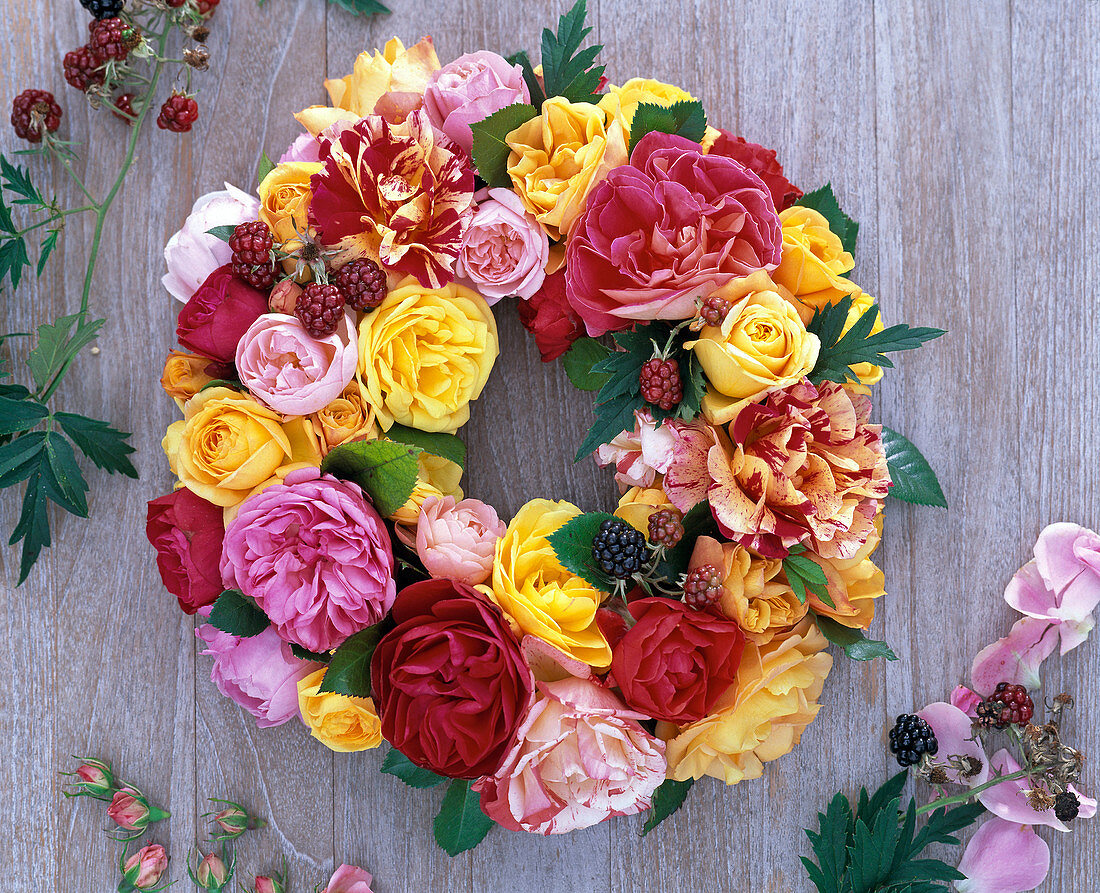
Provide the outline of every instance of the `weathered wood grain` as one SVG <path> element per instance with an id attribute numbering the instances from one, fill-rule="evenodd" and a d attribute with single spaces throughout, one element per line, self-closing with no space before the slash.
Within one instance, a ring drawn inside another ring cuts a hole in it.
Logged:
<path id="1" fill-rule="evenodd" d="M 1012 622 L 998 595 L 1044 523 L 1062 518 L 1098 527 L 1098 334 L 1100 151 L 1099 3 L 892 0 L 873 3 L 592 0 L 593 19 L 612 80 L 647 74 L 683 86 L 702 99 L 713 121 L 777 149 L 792 178 L 810 188 L 828 180 L 861 226 L 856 279 L 881 300 L 885 318 L 950 329 L 933 348 L 903 358 L 878 391 L 879 419 L 910 434 L 938 469 L 952 507 L 948 513 L 890 505 L 882 552 L 889 592 L 872 632 L 895 646 L 900 662 L 867 666 L 837 660 L 820 715 L 795 753 L 768 768 L 763 780 L 729 789 L 707 780 L 657 835 L 641 840 L 639 818 L 619 819 L 583 833 L 547 840 L 497 830 L 474 852 L 449 860 L 431 841 L 430 821 L 442 791 L 412 791 L 377 770 L 381 755 L 330 755 L 297 726 L 263 731 L 215 692 L 186 620 L 163 591 L 143 535 L 145 501 L 171 486 L 158 441 L 174 411 L 155 383 L 172 336 L 175 307 L 159 286 L 161 248 L 196 196 L 227 181 L 250 187 L 261 150 L 275 156 L 296 132 L 292 111 L 323 99 L 320 77 L 346 73 L 356 53 L 396 34 L 409 43 L 431 32 L 443 60 L 477 49 L 537 49 L 540 29 L 567 3 L 395 0 L 393 16 L 363 22 L 317 0 L 224 0 L 213 22 L 214 71 L 199 78 L 203 116 L 191 137 L 149 133 L 113 218 L 112 238 L 98 274 L 96 307 L 108 320 L 96 357 L 87 352 L 58 395 L 64 408 L 92 411 L 135 433 L 140 483 L 93 474 L 93 520 L 54 517 L 57 542 L 24 588 L 12 588 L 18 554 L 0 550 L 0 599 L 5 639 L 0 670 L 0 812 L 10 826 L 0 838 L 5 891 L 114 889 L 117 848 L 103 837 L 103 812 L 89 802 L 64 802 L 56 774 L 74 753 L 103 755 L 175 814 L 155 835 L 172 853 L 178 878 L 186 854 L 207 836 L 199 818 L 208 796 L 240 798 L 273 822 L 239 848 L 244 878 L 288 859 L 299 890 L 324 880 L 335 861 L 359 862 L 374 871 L 379 891 L 808 891 L 797 857 L 807 851 L 800 830 L 834 790 L 879 781 L 889 769 L 883 742 L 893 715 L 944 696 L 966 676 L 971 656 Z M 503 355 L 465 433 L 472 453 L 466 488 L 508 515 L 534 495 L 570 499 L 585 508 L 610 507 L 615 497 L 610 477 L 589 462 L 572 464 L 575 435 L 590 416 L 590 398 L 573 390 L 558 363 L 545 366 L 506 303 L 498 309 Z M 63 97 L 69 134 L 90 137 L 86 176 L 100 183 L 109 175 L 126 128 L 105 114 L 89 114 L 60 76 L 60 54 L 82 41 L 86 18 L 76 3 L 0 0 L 10 25 L 0 43 L 1 105 L 26 86 L 43 85 Z M 74 219 L 48 275 L 3 302 L 3 330 L 25 330 L 73 308 L 88 232 Z M 1094 642 L 1052 665 L 1050 692 L 1069 687 L 1078 696 L 1077 741 L 1093 757 L 1100 746 L 1100 652 Z M 1053 842 L 1054 867 L 1044 891 L 1081 891 L 1100 843 L 1100 825 L 1085 823 Z M 12 528 L 18 507 L 9 493 L 0 502 L 0 529 Z M 66 200 L 72 189 L 57 176 L 52 187 Z M 5 125 L 0 148 L 15 148 Z M 51 176 L 35 161 L 36 180 Z"/>

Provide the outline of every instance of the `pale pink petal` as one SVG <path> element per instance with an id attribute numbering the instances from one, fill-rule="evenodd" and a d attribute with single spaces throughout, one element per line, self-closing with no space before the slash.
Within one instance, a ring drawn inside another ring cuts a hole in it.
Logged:
<path id="1" fill-rule="evenodd" d="M 950 703 L 964 712 L 972 719 L 977 717 L 976 707 L 984 700 L 980 694 L 965 686 L 959 685 L 952 691 Z"/>
<path id="2" fill-rule="evenodd" d="M 1041 532 L 1034 548 L 1035 558 L 1021 569 L 1010 582 L 1005 593 L 1006 602 L 1022 613 L 1037 618 L 1079 622 L 1087 620 L 1100 602 L 1100 535 L 1079 525 L 1068 523 L 1051 524 Z"/>
<path id="3" fill-rule="evenodd" d="M 673 461 L 666 474 L 663 487 L 671 503 L 681 511 L 685 513 L 705 498 L 712 481 L 708 468 L 708 452 L 715 442 L 714 431 L 702 423 L 675 427 L 675 441 Z"/>
<path id="4" fill-rule="evenodd" d="M 960 872 L 966 875 L 966 880 L 954 882 L 956 889 L 962 893 L 1021 893 L 1032 890 L 1043 882 L 1050 870 L 1050 847 L 1038 836 L 1030 825 L 1013 823 L 995 817 L 983 823 L 967 845 L 958 867 Z"/>
<path id="5" fill-rule="evenodd" d="M 1060 653 L 1064 655 L 1085 642 L 1096 623 L 1095 618 L 1090 616 L 1081 621 L 1068 621 L 1060 623 L 1057 628 L 1060 642 Z"/>
<path id="6" fill-rule="evenodd" d="M 980 743 L 976 739 L 973 731 L 971 718 L 960 708 L 944 702 L 935 702 L 922 709 L 917 714 L 931 726 L 936 736 L 938 744 L 937 762 L 946 762 L 951 756 L 969 756 L 981 762 L 981 769 L 977 775 L 968 779 L 962 779 L 951 767 L 946 770 L 951 781 L 972 786 L 983 783 L 989 779 L 989 761 Z"/>
<path id="7" fill-rule="evenodd" d="M 1059 640 L 1058 624 L 1025 616 L 1014 624 L 1009 634 L 983 649 L 975 658 L 971 670 L 971 685 L 977 692 L 991 694 L 998 683 L 1003 681 L 1015 684 L 1022 684 L 1033 690 L 1039 687 L 1038 671 L 1042 661 L 1052 654 Z"/>
<path id="8" fill-rule="evenodd" d="M 1026 792 L 1031 786 L 1027 778 L 1023 777 L 1000 783 L 978 794 L 979 800 L 988 810 L 1006 821 L 1022 824 L 1039 824 L 1046 825 L 1060 831 L 1069 831 L 1068 827 L 1055 816 L 1053 808 L 1042 811 L 1035 811 L 1027 802 Z M 1007 749 L 1002 749 L 993 755 L 991 765 L 997 774 L 1008 775 L 1020 770 L 1020 766 Z"/>

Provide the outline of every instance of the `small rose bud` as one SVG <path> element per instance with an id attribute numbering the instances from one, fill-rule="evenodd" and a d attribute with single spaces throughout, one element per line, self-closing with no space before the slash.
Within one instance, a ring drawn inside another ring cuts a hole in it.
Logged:
<path id="1" fill-rule="evenodd" d="M 211 893 L 219 893 L 227 887 L 234 874 L 235 866 L 235 858 L 230 859 L 228 866 L 225 857 L 227 851 L 223 848 L 221 855 L 210 853 L 202 859 L 194 870 L 188 867 L 188 873 L 192 880 L 198 887 Z"/>
<path id="2" fill-rule="evenodd" d="M 211 798 L 210 802 L 225 806 L 220 812 L 204 814 L 203 818 L 210 818 L 220 833 L 215 832 L 211 840 L 232 840 L 242 835 L 245 831 L 258 829 L 264 827 L 267 823 L 262 819 L 250 815 L 244 807 L 236 802 Z"/>
<path id="3" fill-rule="evenodd" d="M 169 813 L 152 806 L 144 795 L 134 788 L 126 787 L 115 793 L 107 812 L 109 817 L 120 827 L 132 833 L 127 835 L 117 836 L 121 840 L 133 840 L 142 834 L 149 825 L 163 820 L 169 817 Z"/>
<path id="4" fill-rule="evenodd" d="M 285 893 L 285 887 L 280 876 L 276 875 L 274 876 L 258 876 L 255 878 L 254 893 Z"/>
<path id="5" fill-rule="evenodd" d="M 163 846 L 154 844 L 142 848 L 127 858 L 124 853 L 120 867 L 123 876 L 118 888 L 121 893 L 131 893 L 136 890 L 149 891 L 166 888 L 157 886 L 168 865 L 168 858 Z"/>
<path id="6" fill-rule="evenodd" d="M 301 286 L 292 280 L 287 279 L 277 283 L 269 295 L 269 310 L 275 313 L 294 314 L 297 301 L 303 290 Z"/>
<path id="7" fill-rule="evenodd" d="M 115 786 L 115 780 L 110 765 L 97 759 L 85 758 L 75 772 L 62 774 L 75 779 L 63 793 L 69 797 L 89 796 L 98 799 L 108 799 Z"/>

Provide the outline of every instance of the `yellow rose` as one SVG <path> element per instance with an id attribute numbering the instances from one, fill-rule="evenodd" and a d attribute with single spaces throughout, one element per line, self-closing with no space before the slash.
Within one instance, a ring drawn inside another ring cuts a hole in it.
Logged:
<path id="1" fill-rule="evenodd" d="M 658 723 L 658 735 L 665 739 L 670 778 L 681 781 L 708 775 L 732 784 L 761 777 L 764 764 L 790 752 L 821 707 L 817 702 L 832 665 L 832 657 L 824 650 L 829 643 L 809 618 L 793 630 L 762 645 L 747 641 L 734 685 L 719 700 L 713 714 L 679 729 L 667 723 Z"/>
<path id="2" fill-rule="evenodd" d="M 521 635 L 533 635 L 546 641 L 571 657 L 598 668 L 610 666 L 611 649 L 596 623 L 596 611 L 601 602 L 602 594 L 563 568 L 548 541 L 549 536 L 581 511 L 569 502 L 537 499 L 528 502 L 520 509 L 497 544 L 494 559 L 492 586 L 477 587 L 492 601 L 499 606 Z"/>
<path id="3" fill-rule="evenodd" d="M 829 606 L 813 593 L 808 593 L 808 603 L 817 614 L 828 616 L 844 626 L 866 630 L 874 618 L 875 610 L 875 600 L 885 595 L 885 574 L 870 559 L 881 541 L 882 523 L 881 508 L 875 519 L 875 528 L 864 545 L 850 560 L 830 559 L 815 555 L 814 559 L 820 564 L 826 575 L 828 592 L 834 606 Z"/>
<path id="4" fill-rule="evenodd" d="M 172 350 L 169 354 L 165 362 L 161 380 L 162 387 L 166 394 L 174 399 L 181 408 L 184 402 L 200 391 L 206 385 L 214 379 L 204 371 L 212 362 L 207 358 L 176 350 Z"/>
<path id="5" fill-rule="evenodd" d="M 498 355 L 498 333 L 493 313 L 480 294 L 454 283 L 437 289 L 426 289 L 410 276 L 401 281 L 376 310 L 365 315 L 359 326 L 359 371 L 368 399 L 383 430 L 388 430 L 395 422 L 424 431 L 453 433 L 469 419 L 469 403 L 480 395 Z"/>
<path id="6" fill-rule="evenodd" d="M 648 535 L 648 524 L 650 516 L 659 509 L 672 507 L 671 503 L 658 481 L 658 485 L 650 488 L 633 487 L 627 490 L 620 498 L 614 514 L 626 521 L 641 532 Z"/>
<path id="7" fill-rule="evenodd" d="M 783 575 L 782 560 L 755 557 L 745 548 L 737 544 L 719 541 L 707 536 L 697 538 L 689 565 L 691 569 L 710 564 L 718 569 L 722 578 L 722 595 L 718 605 L 724 615 L 738 623 L 749 639 L 759 644 L 765 643 L 803 620 L 810 606 L 799 601 Z"/>
<path id="8" fill-rule="evenodd" d="M 339 79 L 327 79 L 324 84 L 333 107 L 315 106 L 307 108 L 294 117 L 315 136 L 333 123 L 343 120 L 353 122 L 366 115 L 381 114 L 393 123 L 400 123 L 408 113 L 422 106 L 424 93 L 431 76 L 440 66 L 431 38 L 427 37 L 407 49 L 396 36 L 386 44 L 383 52 L 361 52 L 355 60 L 352 74 Z"/>
<path id="9" fill-rule="evenodd" d="M 641 78 L 631 78 L 621 86 L 609 85 L 607 93 L 600 100 L 599 105 L 611 116 L 621 121 L 625 132 L 630 133 L 634 114 L 639 104 L 643 103 L 669 107 L 678 102 L 695 100 L 694 96 L 681 88 L 654 80 Z"/>
<path id="10" fill-rule="evenodd" d="M 280 466 L 298 462 L 319 465 L 320 453 L 308 421 L 298 417 L 283 419 L 279 414 L 263 406 L 249 395 L 224 387 L 212 387 L 198 393 L 183 406 L 184 420 L 171 424 L 162 442 L 172 470 L 184 485 L 209 502 L 224 507 L 235 506 L 244 500 L 254 488 L 271 478 Z"/>
<path id="11" fill-rule="evenodd" d="M 276 165 L 258 186 L 260 204 L 259 217 L 271 230 L 277 243 L 281 243 L 286 251 L 294 251 L 302 246 L 298 235 L 307 233 L 309 207 L 312 196 L 310 185 L 310 177 L 322 169 L 323 165 L 317 162 L 287 162 Z"/>
<path id="12" fill-rule="evenodd" d="M 544 102 L 541 114 L 507 134 L 506 141 L 511 150 L 508 162 L 508 172 L 516 192 L 524 206 L 540 223 L 552 239 L 557 240 L 565 236 L 583 209 L 589 191 L 614 168 L 627 163 L 627 138 L 620 120 L 611 117 L 600 107 L 586 102 L 572 103 L 562 97 L 554 97 Z"/>
<path id="13" fill-rule="evenodd" d="M 326 454 L 334 447 L 356 440 L 372 440 L 378 437 L 378 427 L 375 423 L 374 411 L 368 402 L 361 382 L 356 375 L 338 397 L 322 409 L 312 414 L 310 419 L 314 432 L 318 438 L 322 453 Z"/>
<path id="14" fill-rule="evenodd" d="M 854 257 L 843 248 L 840 238 L 830 230 L 827 220 L 816 210 L 795 205 L 779 214 L 782 227 L 782 252 L 780 265 L 770 274 L 773 281 L 787 289 L 797 300 L 812 310 L 838 301 L 845 296 L 859 291 L 859 287 L 841 275 L 853 270 Z"/>
<path id="15" fill-rule="evenodd" d="M 713 424 L 723 424 L 732 420 L 746 404 L 757 401 L 772 390 L 784 388 L 799 381 L 811 371 L 818 358 L 820 342 L 816 335 L 808 332 L 793 304 L 782 296 L 764 271 L 736 280 L 717 293 L 733 305 L 720 326 L 704 326 L 697 340 L 685 343 L 685 347 L 693 349 L 708 379 L 708 388 L 702 404 L 704 414 Z"/>
<path id="16" fill-rule="evenodd" d="M 464 498 L 460 483 L 463 472 L 462 467 L 450 460 L 423 452 L 418 455 L 418 478 L 409 500 L 389 518 L 395 522 L 415 529 L 423 502 L 430 496 L 438 497 L 453 496 L 457 502 Z"/>
<path id="17" fill-rule="evenodd" d="M 331 750 L 338 752 L 358 752 L 378 747 L 383 740 L 379 716 L 372 698 L 360 698 L 319 691 L 327 669 L 322 668 L 299 680 L 297 684 L 299 707 L 302 718 L 313 736 Z"/>

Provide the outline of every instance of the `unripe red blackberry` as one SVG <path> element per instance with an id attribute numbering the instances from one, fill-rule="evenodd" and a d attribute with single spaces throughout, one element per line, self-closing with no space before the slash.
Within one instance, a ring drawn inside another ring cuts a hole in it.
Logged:
<path id="1" fill-rule="evenodd" d="M 667 548 L 673 548 L 680 542 L 684 535 L 683 516 L 679 509 L 671 508 L 658 510 L 651 515 L 648 522 L 648 540 L 655 545 Z"/>
<path id="2" fill-rule="evenodd" d="M 90 37 L 87 45 L 106 59 L 121 61 L 125 60 L 129 54 L 141 41 L 141 34 L 139 29 L 117 17 L 94 19 L 89 25 Z"/>
<path id="3" fill-rule="evenodd" d="M 688 573 L 683 586 L 684 592 L 684 602 L 690 607 L 697 610 L 703 610 L 717 603 L 722 595 L 722 578 L 719 569 L 713 565 L 707 564 L 697 567 Z"/>
<path id="4" fill-rule="evenodd" d="M 388 293 L 387 278 L 380 266 L 366 257 L 352 261 L 339 269 L 331 279 L 343 294 L 348 305 L 360 312 L 375 308 L 382 303 Z"/>
<path id="5" fill-rule="evenodd" d="M 58 129 L 63 112 L 50 91 L 34 89 L 27 89 L 13 99 L 12 111 L 10 120 L 17 136 L 33 143 L 41 142 L 44 130 L 52 133 Z"/>
<path id="6" fill-rule="evenodd" d="M 306 286 L 297 300 L 295 310 L 297 316 L 310 335 L 316 338 L 328 337 L 336 331 L 344 314 L 345 300 L 336 285 L 313 282 Z"/>
<path id="7" fill-rule="evenodd" d="M 129 125 L 134 124 L 133 117 L 137 117 L 133 105 L 134 93 L 129 92 L 122 94 L 115 98 L 113 105 L 116 110 L 111 113 L 117 118 L 124 121 Z"/>
<path id="8" fill-rule="evenodd" d="M 86 45 L 67 52 L 63 58 L 63 71 L 66 82 L 78 90 L 87 91 L 89 87 L 103 83 L 105 73 L 99 70 L 105 61 L 102 55 L 92 47 Z"/>
<path id="9" fill-rule="evenodd" d="M 976 709 L 979 724 L 992 726 L 998 729 L 1003 729 L 1010 725 L 1026 725 L 1034 716 L 1034 704 L 1025 686 L 1001 682 L 997 686 L 993 694 L 984 700 Z"/>
<path id="10" fill-rule="evenodd" d="M 159 128 L 181 133 L 190 131 L 193 124 L 198 118 L 198 106 L 195 99 L 184 94 L 173 92 L 165 101 L 162 106 L 156 122 Z"/>
<path id="11" fill-rule="evenodd" d="M 677 406 L 683 398 L 683 390 L 679 366 L 677 360 L 655 357 L 645 363 L 641 370 L 639 379 L 642 397 L 648 402 L 666 411 L 670 410 Z"/>
<path id="12" fill-rule="evenodd" d="M 275 268 L 271 253 L 274 243 L 272 234 L 266 223 L 257 220 L 243 223 L 236 226 L 228 242 L 232 252 L 232 268 L 234 273 L 258 289 L 269 289 L 273 286 L 275 277 Z"/>
<path id="13" fill-rule="evenodd" d="M 730 302 L 718 296 L 710 296 L 703 303 L 699 313 L 700 317 L 707 325 L 717 327 L 721 325 L 731 308 Z"/>

